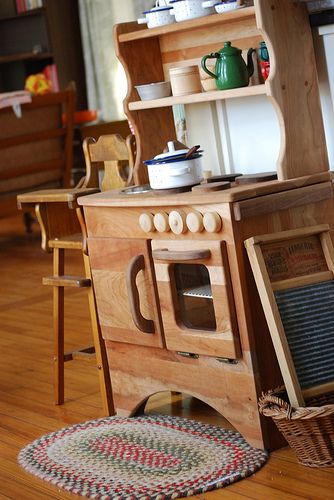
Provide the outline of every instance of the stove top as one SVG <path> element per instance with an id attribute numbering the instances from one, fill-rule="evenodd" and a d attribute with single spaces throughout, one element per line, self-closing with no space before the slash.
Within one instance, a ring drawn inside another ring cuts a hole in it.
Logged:
<path id="1" fill-rule="evenodd" d="M 194 185 L 178 187 L 174 188 L 162 189 L 152 189 L 149 184 L 144 184 L 146 185 L 132 186 L 127 188 L 121 189 L 120 193 L 127 195 L 141 194 L 150 193 L 158 195 L 164 195 L 182 193 L 191 191 Z"/>
<path id="2" fill-rule="evenodd" d="M 148 184 L 110 191 L 106 191 L 86 196 L 80 197 L 78 200 L 79 205 L 88 206 L 142 207 L 189 205 L 196 205 L 226 203 L 231 203 L 266 195 L 290 190 L 315 184 L 331 181 L 331 172 L 327 172 L 281 181 L 277 180 L 268 180 L 260 182 L 246 183 L 237 184 L 236 182 L 229 184 L 223 181 L 220 182 L 221 185 L 219 190 L 215 190 L 217 183 L 212 183 L 213 190 L 209 190 L 209 183 L 196 186 L 190 186 L 169 190 L 152 190 Z M 204 185 L 204 189 L 199 187 Z"/>

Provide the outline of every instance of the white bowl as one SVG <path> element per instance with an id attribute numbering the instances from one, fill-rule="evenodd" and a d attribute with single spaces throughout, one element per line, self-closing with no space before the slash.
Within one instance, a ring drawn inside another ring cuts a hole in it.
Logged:
<path id="1" fill-rule="evenodd" d="M 162 82 L 158 82 L 135 86 L 139 95 L 141 100 L 146 100 L 157 99 L 170 96 L 172 95 L 171 86 L 170 81 L 164 81 Z"/>

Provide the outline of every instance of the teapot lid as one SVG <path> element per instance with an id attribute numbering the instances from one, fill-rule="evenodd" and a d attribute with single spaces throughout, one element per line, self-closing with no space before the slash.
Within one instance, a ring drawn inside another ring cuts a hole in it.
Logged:
<path id="1" fill-rule="evenodd" d="M 230 41 L 226 41 L 225 43 L 224 41 L 224 46 L 223 48 L 219 50 L 219 53 L 223 55 L 230 56 L 240 55 L 242 51 L 240 51 L 242 50 L 232 46 Z"/>

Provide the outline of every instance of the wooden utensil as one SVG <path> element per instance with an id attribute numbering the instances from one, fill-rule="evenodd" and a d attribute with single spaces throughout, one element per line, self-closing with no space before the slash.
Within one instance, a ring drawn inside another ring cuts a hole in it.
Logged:
<path id="1" fill-rule="evenodd" d="M 230 182 L 218 182 L 214 183 L 206 183 L 194 186 L 191 191 L 207 192 L 212 191 L 216 191 L 228 189 L 232 186 Z"/>
<path id="2" fill-rule="evenodd" d="M 197 151 L 199 150 L 200 146 L 201 145 L 196 145 L 192 147 L 191 147 L 188 151 L 185 156 L 185 158 L 188 158 Z"/>
<path id="3" fill-rule="evenodd" d="M 247 184 L 263 182 L 267 181 L 276 180 L 277 178 L 277 172 L 262 172 L 264 173 L 250 174 L 242 175 L 241 177 L 237 177 L 235 180 L 236 184 L 240 185 L 243 184 Z"/>

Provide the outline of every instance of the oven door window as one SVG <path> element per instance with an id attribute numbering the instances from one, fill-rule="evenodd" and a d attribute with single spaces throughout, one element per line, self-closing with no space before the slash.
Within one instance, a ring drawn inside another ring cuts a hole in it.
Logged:
<path id="1" fill-rule="evenodd" d="M 190 329 L 195 329 L 211 331 L 216 331 L 216 323 L 212 292 L 209 273 L 207 267 L 201 264 L 182 264 L 171 265 L 170 272 L 173 273 L 171 280 L 175 285 L 176 292 L 174 296 L 177 302 L 175 309 L 177 317 L 176 319 L 179 325 Z"/>
<path id="2" fill-rule="evenodd" d="M 155 274 L 159 297 L 164 334 L 167 348 L 171 350 L 235 359 L 240 355 L 240 346 L 237 321 L 234 303 L 234 298 L 226 246 L 225 241 L 205 240 L 153 240 L 151 243 Z"/>

